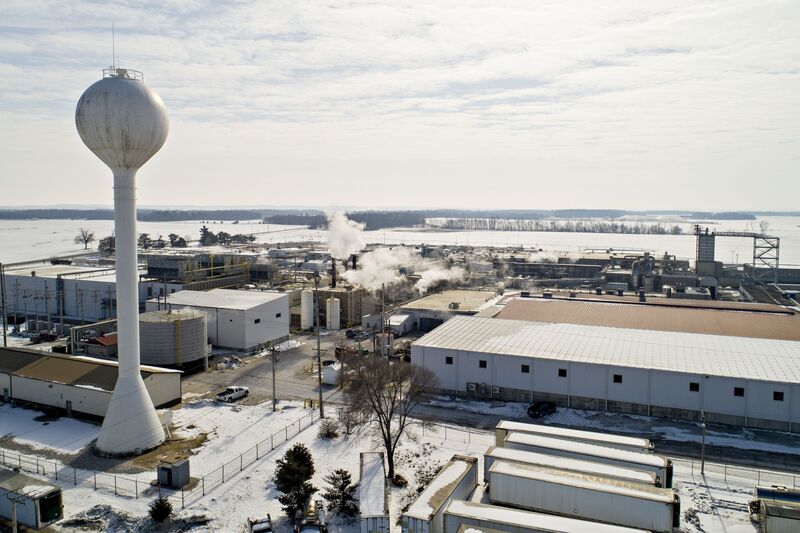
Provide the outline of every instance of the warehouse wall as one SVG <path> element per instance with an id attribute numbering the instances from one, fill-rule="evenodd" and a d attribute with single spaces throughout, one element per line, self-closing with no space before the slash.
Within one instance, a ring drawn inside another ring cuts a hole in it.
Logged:
<path id="1" fill-rule="evenodd" d="M 14 399 L 61 409 L 66 409 L 66 401 L 71 401 L 73 411 L 100 417 L 104 416 L 112 394 L 107 391 L 75 386 L 18 376 L 11 376 L 13 396 Z"/>
<path id="2" fill-rule="evenodd" d="M 290 322 L 289 307 L 289 297 L 284 295 L 279 298 L 247 310 L 245 318 L 245 331 L 246 349 L 250 349 L 267 342 L 281 342 L 288 339 Z M 257 324 L 256 320 L 261 320 Z"/>
<path id="3" fill-rule="evenodd" d="M 468 382 L 500 387 L 500 392 L 491 396 L 510 401 L 549 400 L 563 406 L 641 414 L 674 419 L 699 420 L 701 411 L 705 411 L 708 422 L 767 429 L 800 432 L 800 384 L 787 384 L 615 366 L 483 353 L 416 346 L 412 345 L 411 362 L 430 369 L 438 376 L 440 390 L 474 398 L 487 397 L 467 390 Z M 737 396 L 734 392 L 736 387 L 744 389 L 744 396 Z M 529 365 L 529 374 L 521 371 L 522 364 Z M 783 393 L 783 400 L 776 399 L 775 392 Z M 698 384 L 698 391 L 691 390 L 691 383 Z M 615 382 L 614 374 L 621 376 L 621 383 Z M 480 368 L 479 361 L 486 361 L 486 368 Z M 452 365 L 446 364 L 446 357 L 452 357 Z M 559 376 L 559 370 L 566 371 L 566 376 Z"/>
<path id="4" fill-rule="evenodd" d="M 156 408 L 173 405 L 180 402 L 181 398 L 181 373 L 155 373 L 148 376 L 144 381 L 153 403 Z"/>

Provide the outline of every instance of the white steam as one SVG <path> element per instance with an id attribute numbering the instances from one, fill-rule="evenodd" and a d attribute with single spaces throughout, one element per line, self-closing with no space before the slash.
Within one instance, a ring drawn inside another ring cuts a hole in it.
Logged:
<path id="1" fill-rule="evenodd" d="M 390 285 L 404 280 L 404 276 L 398 273 L 398 267 L 409 264 L 413 261 L 410 251 L 403 247 L 391 248 L 379 248 L 361 255 L 359 259 L 359 270 L 346 270 L 340 275 L 352 284 L 363 287 L 368 290 L 373 291 L 380 289 L 383 284 Z"/>
<path id="2" fill-rule="evenodd" d="M 460 281 L 464 279 L 466 272 L 462 267 L 454 267 L 450 269 L 445 269 L 439 266 L 435 266 L 423 271 L 420 278 L 414 286 L 421 294 L 425 294 L 433 284 L 443 281 Z"/>
<path id="3" fill-rule="evenodd" d="M 559 258 L 557 254 L 550 252 L 537 251 L 532 253 L 527 256 L 527 261 L 531 263 L 557 263 Z"/>
<path id="4" fill-rule="evenodd" d="M 346 259 L 351 255 L 359 252 L 365 248 L 366 243 L 362 233 L 364 226 L 351 220 L 342 212 L 336 212 L 328 215 L 328 245 L 333 257 L 340 259 Z"/>

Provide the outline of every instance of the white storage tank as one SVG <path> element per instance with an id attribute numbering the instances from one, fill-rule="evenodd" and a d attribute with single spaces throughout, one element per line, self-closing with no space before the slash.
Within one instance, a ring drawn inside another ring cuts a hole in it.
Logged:
<path id="1" fill-rule="evenodd" d="M 340 303 L 339 299 L 331 297 L 326 302 L 326 312 L 327 322 L 326 326 L 328 330 L 340 330 Z"/>
<path id="2" fill-rule="evenodd" d="M 141 314 L 139 318 L 140 326 L 140 340 L 141 362 L 148 365 L 180 368 L 207 367 L 207 318 L 204 312 L 187 308 L 177 310 L 167 311 L 153 311 Z"/>
<path id="3" fill-rule="evenodd" d="M 312 290 L 305 289 L 301 293 L 301 329 L 308 330 L 314 327 L 314 294 Z"/>

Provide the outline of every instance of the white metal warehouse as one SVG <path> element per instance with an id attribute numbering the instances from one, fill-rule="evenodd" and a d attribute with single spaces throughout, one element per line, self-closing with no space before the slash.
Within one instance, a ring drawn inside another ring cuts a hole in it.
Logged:
<path id="1" fill-rule="evenodd" d="M 63 411 L 101 417 L 105 416 L 118 377 L 118 362 L 79 356 L 70 356 L 21 348 L 0 348 L 0 401 L 15 401 L 55 408 Z M 142 365 L 141 374 L 146 388 L 155 407 L 166 407 L 179 403 L 181 399 L 181 371 Z"/>
<path id="2" fill-rule="evenodd" d="M 214 289 L 206 292 L 186 290 L 167 295 L 166 304 L 163 299 L 148 300 L 146 306 L 147 311 L 162 309 L 178 309 L 188 307 L 204 311 L 207 316 L 207 332 L 212 344 L 218 347 L 246 351 L 250 351 L 267 342 L 278 343 L 288 340 L 290 323 L 288 295 L 284 293 L 222 289 Z"/>
<path id="3" fill-rule="evenodd" d="M 697 421 L 701 411 L 706 411 L 709 422 L 800 432 L 800 345 L 798 341 L 636 329 L 470 317 L 454 317 L 412 345 L 411 361 L 431 370 L 438 376 L 440 389 L 445 392 L 479 398 L 496 398 L 514 401 L 548 400 L 574 408 L 617 411 Z"/>

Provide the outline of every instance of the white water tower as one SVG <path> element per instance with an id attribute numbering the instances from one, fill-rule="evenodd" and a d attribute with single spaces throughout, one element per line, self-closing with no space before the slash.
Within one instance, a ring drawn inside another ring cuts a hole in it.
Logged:
<path id="1" fill-rule="evenodd" d="M 143 75 L 137 71 L 113 67 L 103 71 L 103 79 L 90 86 L 82 95 L 77 105 L 75 120 L 79 135 L 88 148 L 112 170 L 114 182 L 115 251 L 116 259 L 116 288 L 118 316 L 118 349 L 119 369 L 117 382 L 95 447 L 101 452 L 112 455 L 138 454 L 157 446 L 165 440 L 164 432 L 140 373 L 138 281 L 136 214 L 136 172 L 164 145 L 169 129 L 167 113 L 163 102 L 156 93 L 143 84 Z"/>

